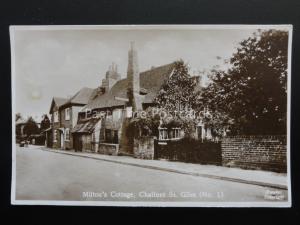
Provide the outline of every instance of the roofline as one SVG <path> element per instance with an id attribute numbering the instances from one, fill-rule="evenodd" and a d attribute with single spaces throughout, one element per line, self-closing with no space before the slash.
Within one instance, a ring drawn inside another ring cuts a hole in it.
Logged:
<path id="1" fill-rule="evenodd" d="M 84 89 L 89 89 L 93 91 L 94 89 L 95 88 L 83 87 L 78 91 L 74 94 L 74 95 L 69 98 L 68 98 L 66 102 L 59 107 L 61 107 L 65 106 L 69 104 L 74 105 L 83 106 L 87 104 L 81 103 L 72 102 L 72 98 L 73 99 Z"/>
<path id="2" fill-rule="evenodd" d="M 87 104 L 81 103 L 76 103 L 68 102 L 64 104 L 59 107 L 59 109 L 62 109 L 67 108 L 71 106 L 84 106 Z"/>
<path id="3" fill-rule="evenodd" d="M 57 98 L 62 99 L 67 101 L 69 99 L 60 97 L 53 96 L 52 99 L 50 107 L 49 114 L 51 114 L 53 102 L 55 102 L 55 98 Z M 63 105 L 59 106 L 57 107 L 59 108 Z M 64 102 L 63 106 L 65 104 Z"/>
<path id="4" fill-rule="evenodd" d="M 151 68 L 142 72 L 139 73 L 139 77 L 140 76 L 145 73 L 158 69 L 164 67 L 175 65 L 175 62 L 173 62 L 171 63 L 162 65 L 155 67 L 151 69 Z M 99 107 L 94 107 L 90 110 L 106 109 L 122 107 L 124 107 L 125 103 L 121 103 L 118 105 L 111 106 Z M 169 74 L 169 78 L 171 77 L 174 72 L 175 68 L 173 67 Z M 124 78 L 119 80 L 113 85 L 115 85 L 119 82 L 125 80 L 127 80 L 127 77 Z M 145 104 L 153 104 L 153 102 L 149 103 L 150 102 L 145 102 Z M 78 112 L 81 113 L 85 113 L 82 111 Z M 144 104 L 144 102 L 141 103 Z M 109 92 L 108 93 L 109 95 Z"/>
<path id="5" fill-rule="evenodd" d="M 149 69 L 142 72 L 140 72 L 140 74 L 148 72 L 152 70 L 153 70 L 163 67 L 167 66 L 171 66 L 173 63 L 175 66 L 175 62 L 173 62 L 171 63 L 162 65 L 152 68 Z"/>
<path id="6" fill-rule="evenodd" d="M 104 107 L 96 107 L 90 110 L 106 109 L 108 109 L 115 108 L 124 107 L 125 103 L 123 103 L 123 104 L 111 106 L 107 107 L 108 106 Z M 85 111 L 81 111 L 78 113 L 85 113 Z"/>

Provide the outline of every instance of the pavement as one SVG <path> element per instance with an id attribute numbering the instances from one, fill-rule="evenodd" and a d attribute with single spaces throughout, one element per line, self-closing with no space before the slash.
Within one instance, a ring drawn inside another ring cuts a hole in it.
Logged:
<path id="1" fill-rule="evenodd" d="M 240 183 L 248 184 L 257 185 L 265 187 L 287 190 L 288 188 L 288 181 L 286 173 L 279 173 L 267 171 L 254 170 L 250 170 L 211 165 L 205 165 L 189 163 L 169 161 L 163 160 L 153 160 L 139 159 L 127 156 L 115 156 L 84 152 L 76 152 L 72 150 L 59 150 L 38 146 L 40 147 L 34 146 L 34 148 L 38 148 L 45 151 L 49 151 L 57 153 L 70 155 L 80 157 L 91 158 L 104 161 L 127 165 L 170 172 L 175 173 L 209 178 Z"/>

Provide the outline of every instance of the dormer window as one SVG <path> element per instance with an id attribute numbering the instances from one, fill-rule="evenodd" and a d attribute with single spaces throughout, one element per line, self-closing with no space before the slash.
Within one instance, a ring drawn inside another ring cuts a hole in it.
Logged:
<path id="1" fill-rule="evenodd" d="M 54 114 L 54 122 L 56 122 L 54 123 L 59 122 L 58 111 L 55 111 Z"/>
<path id="2" fill-rule="evenodd" d="M 66 108 L 65 111 L 65 120 L 70 120 L 70 108 Z"/>

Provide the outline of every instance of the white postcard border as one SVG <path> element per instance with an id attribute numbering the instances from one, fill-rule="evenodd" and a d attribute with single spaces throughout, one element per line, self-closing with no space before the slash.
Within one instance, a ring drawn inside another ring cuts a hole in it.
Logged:
<path id="1" fill-rule="evenodd" d="M 291 175 L 290 137 L 291 103 L 291 68 L 292 46 L 292 39 L 293 25 L 288 24 L 274 25 L 245 25 L 238 24 L 234 25 L 42 25 L 10 26 L 11 58 L 11 83 L 12 105 L 12 169 L 11 192 L 11 204 L 16 205 L 54 205 L 77 206 L 128 206 L 135 207 L 139 206 L 146 207 L 220 207 L 262 207 L 287 208 L 292 206 Z M 173 30 L 185 30 L 204 29 L 208 30 L 219 29 L 285 29 L 289 32 L 288 43 L 288 74 L 287 85 L 288 89 L 287 98 L 287 164 L 288 196 L 288 200 L 284 202 L 203 202 L 169 202 L 141 201 L 137 202 L 129 201 L 76 201 L 42 200 L 16 200 L 16 151 L 15 120 L 13 119 L 16 111 L 15 108 L 15 80 L 16 76 L 15 65 L 15 31 L 26 30 L 67 30 L 93 30 L 97 29 L 118 30 L 128 30 L 132 29 L 147 30 L 152 29 Z"/>

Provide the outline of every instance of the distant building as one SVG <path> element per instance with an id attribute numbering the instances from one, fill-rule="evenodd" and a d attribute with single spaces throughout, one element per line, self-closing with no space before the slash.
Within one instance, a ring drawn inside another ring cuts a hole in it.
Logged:
<path id="1" fill-rule="evenodd" d="M 76 125 L 78 117 L 78 113 L 82 108 L 84 106 L 88 103 L 91 97 L 95 90 L 93 89 L 85 87 L 78 91 L 75 95 L 68 99 L 55 97 L 53 98 L 50 110 L 51 117 L 52 143 L 53 148 L 68 149 L 73 149 L 73 139 L 71 133 L 71 129 Z"/>
<path id="2" fill-rule="evenodd" d="M 61 135 L 60 126 L 61 128 L 60 117 L 60 106 L 67 102 L 67 99 L 65 98 L 53 97 L 50 108 L 49 112 L 51 119 L 51 129 L 46 133 L 47 141 L 51 147 L 56 148 L 60 148 L 63 146 Z"/>
<path id="3" fill-rule="evenodd" d="M 26 137 L 26 135 L 24 131 L 24 127 L 25 127 L 27 121 L 21 117 L 17 119 L 15 123 L 16 129 L 16 138 L 17 142 L 21 140 L 22 138 Z"/>

